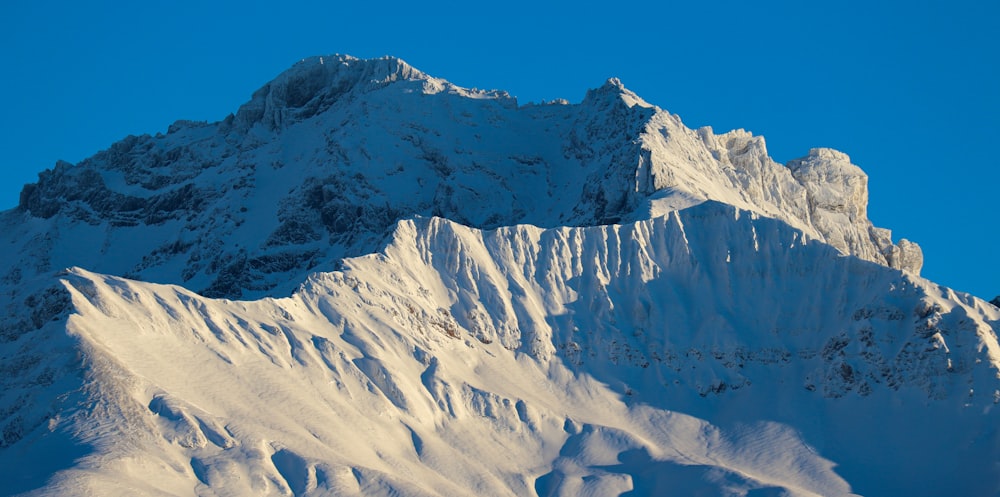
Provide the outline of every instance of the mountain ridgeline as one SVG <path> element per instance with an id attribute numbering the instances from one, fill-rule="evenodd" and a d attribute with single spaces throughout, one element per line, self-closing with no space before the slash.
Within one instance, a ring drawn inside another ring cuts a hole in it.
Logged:
<path id="1" fill-rule="evenodd" d="M 465 89 L 425 74 L 395 58 L 364 60 L 339 55 L 305 59 L 262 87 L 235 113 L 216 123 L 176 122 L 163 134 L 129 137 L 77 164 L 60 163 L 23 189 L 18 207 L 0 214 L 2 242 L 0 348 L 0 478 L 10 495 L 429 496 L 717 495 L 721 496 L 1000 495 L 1000 343 L 1000 308 L 921 278 L 921 249 L 867 220 L 867 176 L 841 152 L 819 147 L 784 165 L 770 159 L 763 139 L 744 131 L 694 130 L 611 79 L 574 105 L 563 101 L 521 105 L 506 92 Z"/>
<path id="2" fill-rule="evenodd" d="M 482 229 L 519 224 L 542 226 L 589 226 L 639 220 L 658 210 L 657 204 L 715 200 L 780 219 L 847 254 L 918 274 L 923 260 L 918 246 L 905 240 L 893 245 L 889 231 L 873 227 L 867 217 L 867 176 L 842 153 L 819 148 L 785 166 L 769 159 L 763 139 L 740 130 L 716 136 L 710 129 L 690 130 L 676 116 L 644 102 L 615 79 L 588 93 L 580 104 L 520 105 L 504 92 L 467 90 L 424 74 L 397 59 L 359 60 L 343 57 L 305 59 L 256 92 L 237 113 L 216 124 L 177 122 L 164 135 L 129 137 L 77 165 L 60 163 L 23 189 L 18 209 L 4 216 L 20 257 L 8 260 L 0 272 L 9 278 L 76 265 L 144 280 L 184 285 L 207 296 L 233 298 L 288 294 L 312 270 L 333 268 L 337 259 L 377 251 L 397 220 L 414 215 L 437 216 Z M 61 237 L 72 236 L 73 254 L 60 255 Z"/>

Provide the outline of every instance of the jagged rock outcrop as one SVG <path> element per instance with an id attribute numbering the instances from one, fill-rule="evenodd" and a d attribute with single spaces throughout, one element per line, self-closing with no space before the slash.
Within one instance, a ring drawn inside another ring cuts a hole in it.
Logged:
<path id="1" fill-rule="evenodd" d="M 902 239 L 898 245 L 893 244 L 889 230 L 874 227 L 867 217 L 868 191 L 867 185 L 868 177 L 860 168 L 852 164 L 846 154 L 832 149 L 815 148 L 805 157 L 789 161 L 788 166 L 794 177 L 806 188 L 810 222 L 822 233 L 825 241 L 845 253 L 855 254 L 861 258 L 918 274 L 922 266 L 922 254 L 917 244 Z"/>
<path id="2" fill-rule="evenodd" d="M 232 119 L 233 125 L 242 132 L 247 132 L 254 126 L 260 124 L 273 131 L 278 131 L 296 122 L 310 118 L 326 111 L 343 100 L 357 98 L 363 94 L 377 90 L 397 81 L 425 81 L 425 91 L 440 91 L 446 87 L 459 91 L 460 89 L 442 80 L 431 78 L 398 58 L 386 57 L 364 61 L 347 56 L 331 56 L 304 59 L 255 92 L 250 101 L 242 106 Z"/>

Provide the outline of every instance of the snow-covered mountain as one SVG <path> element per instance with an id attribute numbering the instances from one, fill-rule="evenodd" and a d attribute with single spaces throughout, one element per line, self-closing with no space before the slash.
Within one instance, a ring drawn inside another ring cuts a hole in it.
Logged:
<path id="1" fill-rule="evenodd" d="M 175 122 L 165 135 L 129 137 L 77 165 L 60 163 L 23 189 L 19 208 L 0 214 L 4 319 L 0 323 L 0 479 L 10 494 L 72 495 L 1000 495 L 1000 378 L 1000 308 L 920 278 L 921 249 L 867 220 L 867 177 L 844 153 L 822 148 L 782 166 L 768 157 L 764 141 L 743 131 L 690 130 L 678 117 L 647 103 L 612 78 L 581 101 L 520 105 L 504 92 L 463 89 L 392 58 L 367 60 L 333 56 L 305 59 L 256 92 L 238 112 L 217 123 Z"/>
<path id="2" fill-rule="evenodd" d="M 467 90 L 419 72 L 398 59 L 360 60 L 341 56 L 303 60 L 264 87 L 234 115 L 216 124 L 176 122 L 165 135 L 129 137 L 75 166 L 61 162 L 24 188 L 18 209 L 4 214 L 2 231 L 13 244 L 13 257 L 4 260 L 0 273 L 12 281 L 72 265 L 144 280 L 179 284 L 213 297 L 287 295 L 310 271 L 328 269 L 343 256 L 376 252 L 398 218 L 416 215 L 444 217 L 474 227 L 491 228 L 522 223 L 548 227 L 593 225 L 643 219 L 710 199 L 779 219 L 849 254 L 918 273 L 922 258 L 916 245 L 903 241 L 893 246 L 888 231 L 872 227 L 866 216 L 867 178 L 844 154 L 820 148 L 784 167 L 768 158 L 763 140 L 740 130 L 716 136 L 709 128 L 693 131 L 683 126 L 679 118 L 644 102 L 614 78 L 573 106 L 561 102 L 522 106 L 504 92 Z"/>

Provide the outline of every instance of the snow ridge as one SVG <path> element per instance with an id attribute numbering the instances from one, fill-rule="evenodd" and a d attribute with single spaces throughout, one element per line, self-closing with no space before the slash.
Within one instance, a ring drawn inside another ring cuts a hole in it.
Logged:
<path id="1" fill-rule="evenodd" d="M 614 494 L 634 490 L 651 493 L 669 483 L 718 492 L 783 491 L 790 495 L 933 494 L 946 487 L 967 495 L 990 493 L 999 472 L 981 462 L 998 460 L 996 437 L 980 438 L 995 423 L 1000 352 L 994 327 L 1000 312 L 978 300 L 956 295 L 916 276 L 847 257 L 779 222 L 712 201 L 659 218 L 612 226 L 544 229 L 523 225 L 481 232 L 438 217 L 401 220 L 384 252 L 343 260 L 344 270 L 313 274 L 292 297 L 245 302 L 207 299 L 186 290 L 71 269 L 61 279 L 72 300 L 73 315 L 46 328 L 66 327 L 88 357 L 82 382 L 86 400 L 62 399 L 46 413 L 44 396 L 32 409 L 40 418 L 12 450 L 25 450 L 54 433 L 83 433 L 103 443 L 99 447 L 71 446 L 94 471 L 64 470 L 46 489 L 56 495 L 75 495 L 89 488 L 111 496 L 154 487 L 178 495 L 532 495 Z M 956 440 L 979 440 L 961 452 L 920 450 L 953 445 Z M 946 430 L 934 427 L 945 414 L 962 422 Z M 864 443 L 874 425 L 885 444 Z M 801 298 L 823 300 L 823 306 L 801 306 Z M 75 401 L 92 407 L 63 411 Z M 822 405 L 827 419 L 811 415 Z"/>

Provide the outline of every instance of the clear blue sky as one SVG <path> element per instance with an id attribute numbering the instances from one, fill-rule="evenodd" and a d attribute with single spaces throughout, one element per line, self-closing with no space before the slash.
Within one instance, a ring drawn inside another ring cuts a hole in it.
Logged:
<path id="1" fill-rule="evenodd" d="M 772 156 L 783 162 L 805 154 L 811 146 L 834 147 L 847 153 L 870 175 L 870 216 L 876 224 L 919 243 L 925 249 L 925 277 L 989 299 L 1000 293 L 1000 223 L 997 206 L 1000 98 L 1000 6 L 984 0 L 787 2 L 549 2 L 351 2 L 223 2 L 155 1 L 142 2 L 10 0 L 0 4 L 0 46 L 4 46 L 0 90 L 5 97 L 0 122 L 0 209 L 15 206 L 21 186 L 60 158 L 75 163 L 129 134 L 156 133 L 177 119 L 218 120 L 235 111 L 254 90 L 299 59 L 311 55 L 345 53 L 361 57 L 397 55 L 426 72 L 461 85 L 505 89 L 523 102 L 560 97 L 579 102 L 586 90 L 615 75 L 646 100 L 680 115 L 688 126 L 712 125 L 718 132 L 741 127 L 766 137 Z"/>

